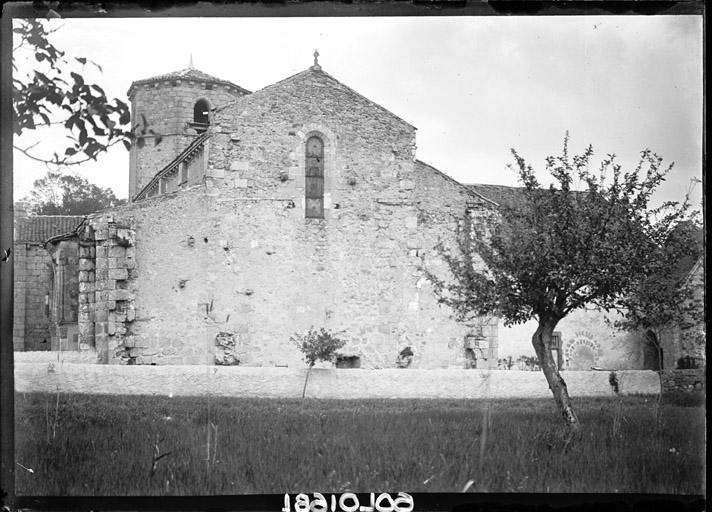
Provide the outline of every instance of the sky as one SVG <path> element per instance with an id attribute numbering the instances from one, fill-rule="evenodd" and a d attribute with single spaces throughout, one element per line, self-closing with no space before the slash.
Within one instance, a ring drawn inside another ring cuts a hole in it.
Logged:
<path id="1" fill-rule="evenodd" d="M 464 183 L 517 185 L 516 174 L 506 166 L 514 162 L 509 148 L 515 148 L 538 172 L 545 183 L 544 157 L 559 154 L 566 131 L 570 133 L 570 152 L 582 152 L 590 143 L 595 148 L 594 163 L 614 152 L 625 166 L 634 167 L 641 150 L 649 148 L 675 165 L 655 200 L 681 200 L 691 188 L 695 205 L 702 201 L 702 153 L 703 84 L 701 16 L 631 16 L 501 17 L 219 18 L 55 19 L 60 29 L 52 35 L 53 44 L 73 56 L 90 58 L 102 66 L 103 73 L 91 66 L 84 68 L 88 79 L 102 86 L 109 96 L 127 101 L 126 93 L 132 81 L 186 68 L 192 53 L 194 67 L 254 91 L 308 68 L 313 62 L 313 51 L 318 48 L 321 67 L 333 77 L 417 127 L 417 157 Z M 119 145 L 93 163 L 81 165 L 76 172 L 100 186 L 112 188 L 119 198 L 128 196 L 128 152 Z M 33 181 L 44 175 L 47 168 L 14 151 L 14 192 L 16 200 L 30 193 Z M 41 141 L 33 150 L 49 155 L 65 146 L 62 130 L 43 129 L 14 140 L 22 148 Z M 21 73 L 35 62 L 17 53 Z"/>

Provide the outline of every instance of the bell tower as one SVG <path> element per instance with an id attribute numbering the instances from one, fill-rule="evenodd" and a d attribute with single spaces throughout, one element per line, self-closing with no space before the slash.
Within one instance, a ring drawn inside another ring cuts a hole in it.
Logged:
<path id="1" fill-rule="evenodd" d="M 138 125 L 140 132 L 142 125 L 161 135 L 160 143 L 156 144 L 156 138 L 148 133 L 141 142 L 134 143 L 130 151 L 129 184 L 129 198 L 132 202 L 137 193 L 161 170 L 170 163 L 197 137 L 208 129 L 211 117 L 211 111 L 247 94 L 249 91 L 231 82 L 211 76 L 193 67 L 191 56 L 189 68 L 150 78 L 134 81 L 127 92 L 131 105 L 132 127 Z"/>

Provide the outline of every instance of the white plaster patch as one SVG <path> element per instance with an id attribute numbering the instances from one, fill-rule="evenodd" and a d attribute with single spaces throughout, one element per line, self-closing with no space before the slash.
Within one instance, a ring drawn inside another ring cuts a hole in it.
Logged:
<path id="1" fill-rule="evenodd" d="M 250 243 L 250 247 L 253 249 L 259 247 L 259 241 L 255 240 L 252 240 Z"/>
<path id="2" fill-rule="evenodd" d="M 245 171 L 249 170 L 249 162 L 247 161 L 242 161 L 236 160 L 231 163 L 230 168 L 231 171 Z"/>
<path id="3" fill-rule="evenodd" d="M 332 208 L 332 204 L 331 193 L 328 193 L 328 192 L 324 194 L 324 207 L 325 209 L 329 209 Z"/>

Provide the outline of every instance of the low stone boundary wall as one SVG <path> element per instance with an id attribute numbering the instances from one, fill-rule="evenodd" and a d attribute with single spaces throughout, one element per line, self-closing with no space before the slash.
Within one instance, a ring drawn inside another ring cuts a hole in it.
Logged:
<path id="1" fill-rule="evenodd" d="M 43 363 L 47 366 L 49 363 L 56 364 L 71 363 L 94 364 L 98 364 L 98 353 L 94 350 L 85 350 L 81 351 L 73 350 L 66 350 L 62 351 L 22 351 L 14 352 L 14 364 L 27 363 Z"/>
<path id="2" fill-rule="evenodd" d="M 665 392 L 682 391 L 702 391 L 705 387 L 705 369 L 680 369 L 678 370 L 663 370 L 662 375 L 663 387 Z"/>
<path id="3" fill-rule="evenodd" d="M 102 365 L 68 363 L 50 366 L 40 363 L 15 363 L 15 387 L 18 392 L 51 392 L 109 394 L 136 394 L 182 396 L 282 397 L 301 397 L 306 368 L 186 366 Z M 310 374 L 306 397 L 351 399 L 368 398 L 547 398 L 551 395 L 542 372 L 450 369 L 423 370 L 411 369 L 315 369 Z M 615 394 L 609 380 L 609 372 L 587 371 L 568 371 L 563 374 L 571 396 L 611 396 Z M 656 394 L 659 388 L 658 375 L 652 371 L 617 371 L 619 393 L 624 394 Z"/>

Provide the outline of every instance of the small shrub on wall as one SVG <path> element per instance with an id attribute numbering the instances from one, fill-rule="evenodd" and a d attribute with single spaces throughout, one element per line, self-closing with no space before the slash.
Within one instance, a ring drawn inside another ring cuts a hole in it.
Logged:
<path id="1" fill-rule="evenodd" d="M 304 398 L 308 379 L 311 370 L 317 361 L 334 362 L 338 356 L 337 351 L 345 345 L 345 340 L 340 339 L 334 334 L 323 328 L 316 332 L 313 326 L 304 334 L 297 333 L 289 339 L 300 349 L 309 368 L 306 374 L 302 397 Z"/>

